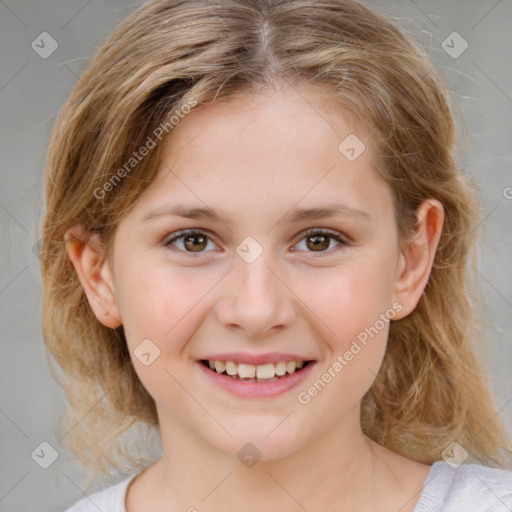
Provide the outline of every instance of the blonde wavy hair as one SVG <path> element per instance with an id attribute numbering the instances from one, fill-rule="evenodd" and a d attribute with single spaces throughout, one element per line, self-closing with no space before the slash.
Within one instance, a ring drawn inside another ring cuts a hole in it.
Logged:
<path id="1" fill-rule="evenodd" d="M 445 222 L 429 281 L 417 308 L 407 317 L 391 322 L 387 350 L 378 376 L 361 403 L 361 422 L 364 433 L 376 442 L 411 459 L 429 464 L 441 458 L 442 451 L 455 440 L 475 459 L 487 465 L 502 466 L 511 449 L 484 372 L 478 283 L 469 263 L 476 267 L 476 244 L 481 215 L 475 184 L 459 170 L 454 153 L 456 142 L 455 113 L 444 82 L 414 41 L 381 15 L 353 0 L 154 0 L 143 4 L 121 23 L 102 44 L 74 88 L 56 120 L 48 150 L 45 180 L 46 210 L 42 232 L 41 266 L 44 283 L 43 326 L 45 345 L 64 373 L 56 377 L 64 387 L 70 404 L 57 427 L 60 439 L 86 466 L 102 473 L 148 463 L 146 459 L 121 442 L 122 434 L 138 423 L 158 427 L 155 403 L 137 377 L 128 353 L 123 327 L 107 328 L 96 319 L 66 252 L 64 234 L 78 222 L 102 236 L 108 251 L 117 225 L 154 178 L 166 137 L 100 200 L 97 191 L 105 186 L 157 128 L 193 102 L 201 104 L 254 94 L 281 80 L 298 87 L 302 84 L 318 85 L 330 102 L 368 123 L 377 147 L 378 171 L 393 191 L 396 224 L 402 249 L 416 227 L 416 209 L 427 198 L 439 199 L 445 208 Z"/>

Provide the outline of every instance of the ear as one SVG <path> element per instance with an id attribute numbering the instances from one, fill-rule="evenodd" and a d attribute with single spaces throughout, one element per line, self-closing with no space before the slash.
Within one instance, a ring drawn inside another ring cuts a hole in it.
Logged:
<path id="1" fill-rule="evenodd" d="M 80 224 L 72 227 L 65 233 L 66 250 L 81 283 L 94 314 L 101 323 L 108 327 L 115 328 L 122 324 L 112 279 L 111 272 L 106 259 L 101 238 L 98 233 L 91 234 Z"/>
<path id="2" fill-rule="evenodd" d="M 394 318 L 398 319 L 406 317 L 416 308 L 427 285 L 429 280 L 434 259 L 442 231 L 444 219 L 444 208 L 440 201 L 433 199 L 428 199 L 421 204 L 417 211 L 417 228 L 414 233 L 411 241 L 403 250 L 400 255 L 396 281 L 392 300 L 399 302 L 403 308 Z"/>

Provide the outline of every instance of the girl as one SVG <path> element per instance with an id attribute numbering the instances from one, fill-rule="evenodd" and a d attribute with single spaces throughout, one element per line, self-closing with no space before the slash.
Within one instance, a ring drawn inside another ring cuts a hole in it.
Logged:
<path id="1" fill-rule="evenodd" d="M 87 465 L 103 473 L 113 469 L 129 474 L 124 480 L 75 504 L 68 511 L 130 512 L 267 510 L 272 511 L 512 511 L 512 473 L 504 467 L 511 450 L 475 350 L 479 328 L 469 302 L 472 282 L 466 274 L 479 220 L 476 193 L 453 159 L 455 132 L 450 99 L 440 78 L 410 40 L 379 15 L 354 0 L 152 0 L 125 19 L 100 48 L 57 119 L 48 154 L 43 254 L 45 343 L 67 377 L 63 382 L 71 405 L 63 430 L 67 446 Z M 159 428 L 162 456 L 149 466 L 121 443 L 121 434 L 138 422 Z"/>

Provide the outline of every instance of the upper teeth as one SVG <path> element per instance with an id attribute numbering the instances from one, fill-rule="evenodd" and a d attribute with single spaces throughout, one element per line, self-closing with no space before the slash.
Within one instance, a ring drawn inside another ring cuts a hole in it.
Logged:
<path id="1" fill-rule="evenodd" d="M 291 361 L 287 362 L 283 361 L 276 363 L 270 363 L 262 365 L 256 365 L 240 363 L 238 364 L 232 361 L 227 361 L 209 360 L 210 369 L 214 370 L 218 373 L 223 373 L 225 370 L 228 375 L 233 376 L 237 375 L 241 378 L 249 378 L 268 379 L 273 378 L 276 376 L 284 376 L 286 373 L 291 374 L 297 369 L 303 368 L 304 361 Z"/>

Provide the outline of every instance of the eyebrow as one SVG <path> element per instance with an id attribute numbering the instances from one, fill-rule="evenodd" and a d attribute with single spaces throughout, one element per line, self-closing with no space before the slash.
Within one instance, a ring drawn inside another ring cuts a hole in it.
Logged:
<path id="1" fill-rule="evenodd" d="M 341 204 L 328 204 L 321 207 L 302 209 L 297 209 L 293 210 L 284 216 L 289 218 L 289 222 L 298 222 L 306 220 L 312 220 L 330 217 L 347 217 L 362 222 L 371 222 L 372 218 L 369 213 Z M 163 216 L 178 216 L 183 218 L 199 220 L 208 220 L 215 222 L 227 224 L 229 221 L 229 217 L 210 208 L 201 208 L 184 205 L 177 205 L 173 206 L 164 206 L 147 213 L 141 220 L 146 221 Z"/>

